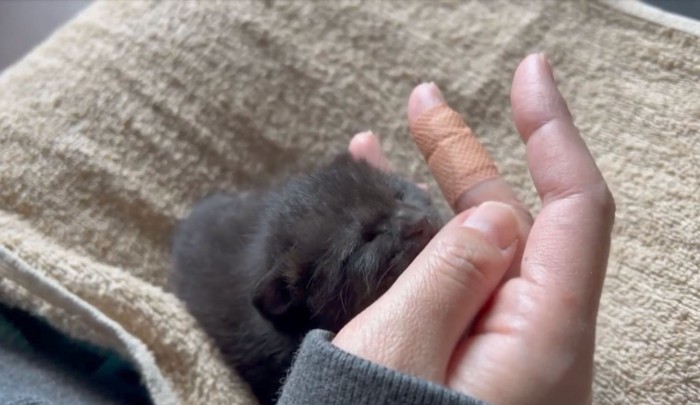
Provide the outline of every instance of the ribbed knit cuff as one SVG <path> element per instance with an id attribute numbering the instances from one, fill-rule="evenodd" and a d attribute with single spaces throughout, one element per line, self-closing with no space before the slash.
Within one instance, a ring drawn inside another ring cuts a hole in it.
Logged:
<path id="1" fill-rule="evenodd" d="M 406 405 L 431 404 L 486 405 L 485 403 L 450 390 L 442 386 L 380 366 L 345 352 L 330 343 L 333 335 L 327 331 L 315 330 L 307 335 L 300 348 L 286 381 L 278 404 L 289 405 L 311 404 L 315 405 L 368 404 Z"/>

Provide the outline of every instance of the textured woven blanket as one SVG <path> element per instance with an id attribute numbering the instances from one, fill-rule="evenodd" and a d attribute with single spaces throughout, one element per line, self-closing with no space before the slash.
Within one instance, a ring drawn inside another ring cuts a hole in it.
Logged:
<path id="1" fill-rule="evenodd" d="M 251 402 L 244 384 L 223 366 L 215 349 L 177 300 L 163 288 L 168 269 L 168 245 L 173 225 L 194 201 L 213 190 L 251 186 L 309 166 L 345 147 L 352 134 L 370 128 L 380 135 L 394 167 L 434 186 L 426 166 L 408 134 L 404 108 L 411 88 L 421 81 L 434 80 L 483 141 L 501 171 L 536 211 L 536 197 L 524 164 L 524 150 L 510 120 L 508 96 L 511 76 L 519 60 L 531 51 L 545 51 L 552 62 L 561 89 L 617 200 L 618 216 L 599 322 L 595 386 L 596 403 L 679 404 L 700 402 L 700 104 L 700 30 L 696 23 L 659 14 L 633 2 L 485 1 L 460 4 L 416 1 L 356 2 L 209 1 L 97 2 L 0 77 L 0 301 L 35 312 L 68 334 L 117 350 L 135 363 L 156 403 L 239 404 Z"/>

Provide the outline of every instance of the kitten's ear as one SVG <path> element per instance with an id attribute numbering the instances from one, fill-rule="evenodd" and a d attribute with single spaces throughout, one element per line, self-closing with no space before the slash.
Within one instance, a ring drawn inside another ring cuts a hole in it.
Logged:
<path id="1" fill-rule="evenodd" d="M 268 273 L 260 282 L 256 288 L 253 299 L 253 304 L 260 312 L 266 318 L 279 326 L 283 323 L 301 321 L 300 317 L 303 316 L 304 311 L 303 292 L 298 289 L 297 285 L 299 274 L 299 270 L 298 266 L 294 261 L 290 261 L 288 256 L 279 259 Z"/>
<path id="2" fill-rule="evenodd" d="M 292 289 L 285 277 L 284 274 L 274 269 L 257 285 L 253 300 L 254 306 L 267 318 L 273 321 L 285 316 L 295 305 L 295 300 Z"/>

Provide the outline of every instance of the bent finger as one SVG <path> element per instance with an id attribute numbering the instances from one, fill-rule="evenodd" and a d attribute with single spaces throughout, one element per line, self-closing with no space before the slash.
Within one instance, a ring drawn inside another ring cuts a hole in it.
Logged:
<path id="1" fill-rule="evenodd" d="M 353 158 L 366 160 L 369 164 L 380 170 L 387 172 L 392 171 L 388 160 L 384 154 L 378 137 L 370 131 L 359 133 L 352 138 L 349 144 L 348 149 Z"/>
<path id="2" fill-rule="evenodd" d="M 423 83 L 415 88 L 409 97 L 408 108 L 408 119 L 414 139 L 426 158 L 442 190 L 455 212 L 460 212 L 487 201 L 498 201 L 510 204 L 517 209 L 522 209 L 522 205 L 511 187 L 499 175 L 495 165 L 486 151 L 459 115 L 448 107 L 444 98 L 438 87 L 433 83 Z M 523 210 L 528 216 L 527 210 Z"/>
<path id="3" fill-rule="evenodd" d="M 505 203 L 513 207 L 519 215 L 519 239 L 522 243 L 517 247 L 513 264 L 506 278 L 518 276 L 525 242 L 533 220 L 531 213 L 517 197 L 511 186 L 499 175 L 495 165 L 484 148 L 458 113 L 449 108 L 441 92 L 434 83 L 424 83 L 415 88 L 409 98 L 408 107 L 408 118 L 413 138 L 427 161 L 443 193 L 455 212 L 462 212 L 488 201 L 496 201 Z"/>

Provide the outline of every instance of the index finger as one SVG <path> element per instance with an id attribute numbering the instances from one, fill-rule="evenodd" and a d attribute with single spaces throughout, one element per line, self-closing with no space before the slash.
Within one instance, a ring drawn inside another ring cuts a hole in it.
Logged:
<path id="1" fill-rule="evenodd" d="M 511 266 L 503 280 L 518 275 L 524 246 L 533 219 L 528 209 L 520 202 L 511 186 L 500 176 L 494 163 L 486 151 L 459 114 L 449 107 L 437 86 L 432 83 L 425 83 L 416 87 L 409 98 L 408 109 L 408 118 L 413 138 L 428 164 L 443 193 L 455 212 L 459 213 L 488 201 L 495 201 L 509 204 L 518 212 L 520 241 Z"/>
<path id="2" fill-rule="evenodd" d="M 409 98 L 408 109 L 408 119 L 413 137 L 428 163 L 445 196 L 455 212 L 461 212 L 487 201 L 497 201 L 510 204 L 520 211 L 526 223 L 532 222 L 529 213 L 520 202 L 511 186 L 501 178 L 494 163 L 486 151 L 459 114 L 449 107 L 437 86 L 433 83 L 423 83 L 415 88 Z"/>

